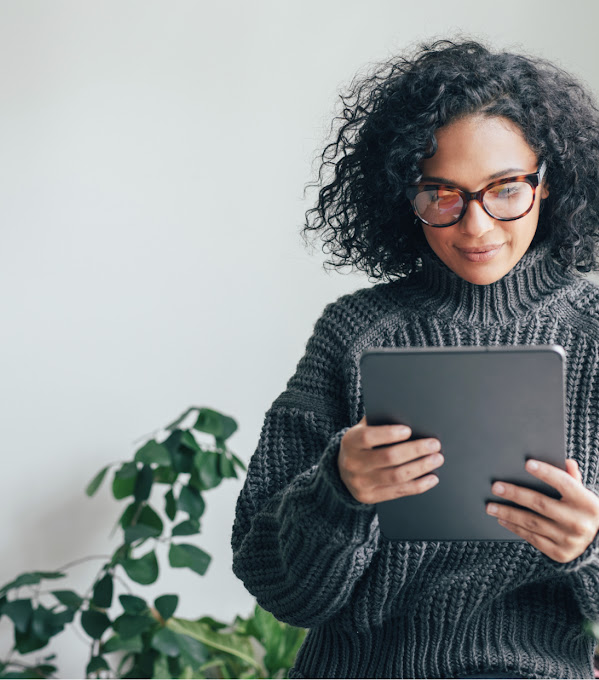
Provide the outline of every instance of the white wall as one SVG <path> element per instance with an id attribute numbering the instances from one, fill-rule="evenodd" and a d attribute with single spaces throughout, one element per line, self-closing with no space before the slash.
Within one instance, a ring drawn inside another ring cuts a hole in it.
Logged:
<path id="1" fill-rule="evenodd" d="M 298 233 L 313 194 L 303 200 L 303 186 L 313 178 L 312 160 L 323 143 L 336 102 L 336 92 L 362 67 L 424 38 L 453 36 L 458 29 L 515 49 L 523 48 L 557 61 L 599 91 L 597 34 L 599 6 L 596 2 L 492 3 L 429 0 L 426 4 L 393 0 L 336 0 L 199 2 L 184 0 L 0 0 L 0 312 L 2 335 L 0 398 L 3 473 L 1 477 L 0 585 L 24 570 L 56 568 L 81 556 L 106 553 L 115 543 L 107 538 L 118 513 L 106 487 L 91 501 L 82 494 L 87 481 L 105 463 L 130 456 L 135 439 L 169 422 L 190 404 L 211 406 L 233 415 L 241 426 L 230 445 L 246 462 L 253 452 L 265 412 L 292 373 L 322 308 L 341 294 L 369 284 L 363 276 L 328 275 L 321 269 L 322 256 L 305 251 Z M 205 578 L 182 572 L 167 575 L 143 593 L 187 592 L 178 613 L 189 617 L 208 614 L 227 620 L 250 611 L 252 600 L 230 570 L 230 528 L 240 483 L 230 482 L 209 494 L 201 545 L 214 555 L 213 565 Z M 82 676 L 87 649 L 77 638 L 65 633 L 56 644 L 62 676 Z M 89 583 L 99 563 L 75 568 L 76 587 Z M 0 625 L 0 659 L 11 644 L 8 625 Z"/>

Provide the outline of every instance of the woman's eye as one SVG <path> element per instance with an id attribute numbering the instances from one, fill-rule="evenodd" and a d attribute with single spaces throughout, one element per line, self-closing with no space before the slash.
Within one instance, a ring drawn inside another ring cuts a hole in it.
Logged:
<path id="1" fill-rule="evenodd" d="M 492 192 L 497 198 L 509 198 L 513 197 L 518 194 L 521 189 L 520 183 L 515 183 L 511 184 L 501 185 L 495 188 Z"/>

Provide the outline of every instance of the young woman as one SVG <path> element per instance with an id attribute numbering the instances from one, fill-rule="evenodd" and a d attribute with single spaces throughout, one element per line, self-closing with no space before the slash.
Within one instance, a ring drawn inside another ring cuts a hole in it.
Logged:
<path id="1" fill-rule="evenodd" d="M 594 641 L 584 630 L 585 619 L 599 620 L 599 497 L 596 493 L 599 457 L 599 289 L 580 274 L 597 268 L 596 245 L 599 235 L 599 114 L 588 93 L 570 76 L 546 61 L 488 49 L 478 43 L 440 41 L 422 48 L 412 59 L 396 58 L 353 84 L 344 106 L 337 138 L 323 150 L 321 174 L 331 168 L 330 182 L 321 187 L 316 207 L 308 211 L 305 229 L 322 235 L 334 266 L 354 265 L 381 283 L 342 297 L 326 307 L 286 388 L 269 409 L 238 505 L 233 534 L 234 570 L 261 604 L 281 620 L 310 629 L 291 673 L 292 677 L 384 677 L 415 678 L 466 677 L 591 677 Z M 486 511 L 524 541 L 389 542 L 379 533 L 375 503 L 425 492 L 439 482 L 434 471 L 443 465 L 442 440 L 409 440 L 410 430 L 400 426 L 368 426 L 364 416 L 358 369 L 361 352 L 369 347 L 560 344 L 566 351 L 567 471 L 542 463 L 526 465 L 529 473 L 560 491 L 561 500 L 507 483 L 493 485 L 492 493 L 521 507 L 489 503 Z"/>

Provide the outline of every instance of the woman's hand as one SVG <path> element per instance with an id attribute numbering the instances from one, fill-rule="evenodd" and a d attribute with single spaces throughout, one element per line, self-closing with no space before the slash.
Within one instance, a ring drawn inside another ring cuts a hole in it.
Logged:
<path id="1" fill-rule="evenodd" d="M 487 504 L 487 512 L 497 517 L 500 524 L 527 541 L 555 561 L 562 563 L 570 562 L 582 554 L 593 540 L 599 529 L 599 497 L 583 485 L 578 465 L 574 459 L 566 459 L 566 472 L 545 462 L 528 460 L 525 468 L 534 476 L 558 490 L 562 497 L 559 501 L 537 491 L 502 482 L 494 483 L 491 490 L 494 494 L 528 508 L 535 512 L 509 506 L 491 503 Z"/>
<path id="2" fill-rule="evenodd" d="M 361 421 L 347 431 L 342 439 L 338 459 L 338 467 L 342 481 L 355 499 L 366 504 L 372 504 L 405 496 L 423 493 L 437 484 L 439 480 L 435 474 L 426 474 L 441 466 L 445 460 L 440 452 L 441 445 L 438 439 L 424 439 L 407 441 L 412 432 L 408 426 L 400 425 L 367 426 L 365 416 Z"/>

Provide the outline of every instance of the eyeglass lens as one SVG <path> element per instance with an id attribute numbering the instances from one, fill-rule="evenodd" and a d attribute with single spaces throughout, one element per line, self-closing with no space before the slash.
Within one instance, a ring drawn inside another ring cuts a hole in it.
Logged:
<path id="1" fill-rule="evenodd" d="M 534 191 L 532 186 L 527 182 L 518 181 L 496 185 L 484 193 L 483 200 L 484 207 L 494 217 L 502 219 L 515 219 L 526 213 L 531 206 L 534 199 Z M 418 192 L 414 201 L 414 206 L 419 216 L 427 222 L 434 225 L 442 225 L 451 223 L 460 218 L 464 205 L 464 199 L 458 192 L 447 188 L 439 189 L 431 187 Z"/>

